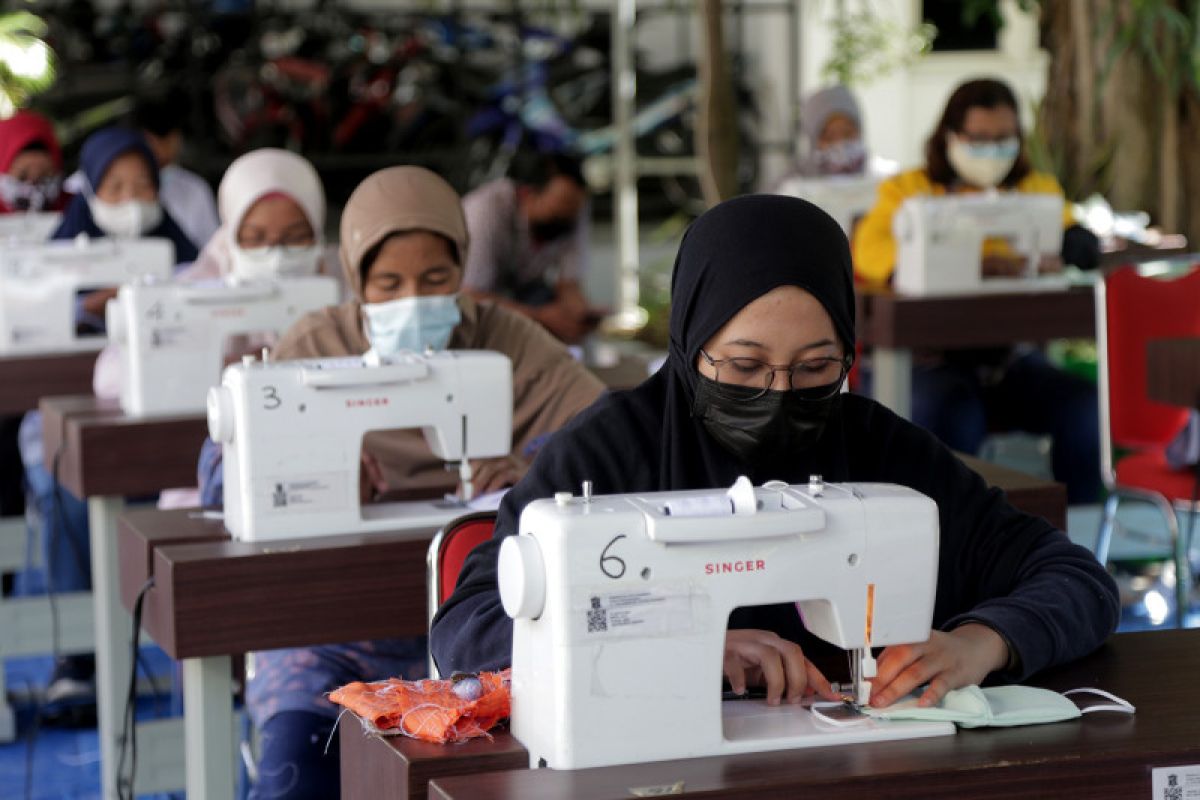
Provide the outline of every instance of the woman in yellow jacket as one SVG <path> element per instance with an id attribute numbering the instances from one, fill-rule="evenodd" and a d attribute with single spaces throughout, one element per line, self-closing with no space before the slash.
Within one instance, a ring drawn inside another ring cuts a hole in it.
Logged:
<path id="1" fill-rule="evenodd" d="M 1097 396 L 1094 385 L 1051 366 L 1039 351 L 1029 347 L 996 351 L 958 350 L 919 359 L 913 375 L 913 418 L 954 449 L 975 454 L 990 430 L 1019 430 L 1053 436 L 1052 462 L 1055 478 L 1067 484 L 1070 502 L 1094 502 L 1100 486 Z M 892 234 L 892 218 L 904 201 L 913 196 L 976 192 L 988 189 L 1019 192 L 1063 194 L 1053 176 L 1034 171 L 1024 151 L 1016 97 L 1007 85 L 994 79 L 966 81 L 953 92 L 938 124 L 926 145 L 926 166 L 897 175 L 881 184 L 876 205 L 860 222 L 853 236 L 855 278 L 867 285 L 887 285 L 895 268 L 896 244 Z M 1064 237 L 1061 257 L 1042 258 L 1042 272 L 1059 270 L 1064 262 L 1089 270 L 1099 263 L 1099 244 L 1095 236 L 1074 222 L 1068 210 L 1064 215 Z M 985 243 L 983 265 L 984 275 L 1010 275 L 1023 270 L 1025 261 L 999 241 Z"/>

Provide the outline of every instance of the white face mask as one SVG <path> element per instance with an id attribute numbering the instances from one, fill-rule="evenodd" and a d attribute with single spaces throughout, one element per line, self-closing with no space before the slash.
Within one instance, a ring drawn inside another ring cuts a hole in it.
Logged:
<path id="1" fill-rule="evenodd" d="M 997 142 L 983 143 L 972 143 L 953 133 L 949 133 L 947 140 L 947 158 L 957 174 L 963 181 L 981 188 L 993 188 L 999 185 L 1012 169 L 1020 153 L 1020 140 L 1015 136 Z"/>
<path id="2" fill-rule="evenodd" d="M 816 150 L 816 161 L 822 174 L 829 175 L 858 174 L 863 172 L 867 155 L 865 146 L 860 139 L 842 141 Z"/>
<path id="3" fill-rule="evenodd" d="M 234 244 L 231 249 L 232 262 L 231 275 L 235 279 L 247 281 L 260 280 L 268 280 L 278 277 L 289 277 L 313 275 L 317 272 L 322 254 L 322 247 L 318 244 L 300 247 L 277 245 L 266 247 L 242 248 Z"/>
<path id="4" fill-rule="evenodd" d="M 163 214 L 161 205 L 156 201 L 146 201 L 130 200 L 119 203 L 109 203 L 91 196 L 87 201 L 93 218 L 98 227 L 106 234 L 115 238 L 137 238 L 154 229 L 161 222 Z"/>
<path id="5" fill-rule="evenodd" d="M 442 350 L 446 348 L 453 330 L 462 321 L 456 295 L 413 296 L 383 303 L 364 304 L 363 309 L 366 320 L 366 332 L 375 354 L 385 360 L 405 351 L 422 352 L 427 348 Z"/>
<path id="6" fill-rule="evenodd" d="M 11 209 L 19 211 L 40 211 L 52 205 L 60 196 L 61 188 L 61 178 L 54 177 L 35 182 L 22 181 L 9 174 L 1 174 L 0 179 L 0 199 Z"/>

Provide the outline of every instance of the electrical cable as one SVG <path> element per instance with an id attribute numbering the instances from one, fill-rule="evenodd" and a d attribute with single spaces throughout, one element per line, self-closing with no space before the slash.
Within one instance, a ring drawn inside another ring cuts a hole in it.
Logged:
<path id="1" fill-rule="evenodd" d="M 154 578 L 152 575 L 143 585 L 139 591 L 133 607 L 133 629 L 131 645 L 131 668 L 123 720 L 116 774 L 116 786 L 117 796 L 123 800 L 134 800 L 135 794 L 134 789 L 137 767 L 136 714 L 137 682 L 141 623 L 145 597 L 150 588 L 154 586 Z M 125 771 L 127 756 L 129 764 L 128 777 Z"/>

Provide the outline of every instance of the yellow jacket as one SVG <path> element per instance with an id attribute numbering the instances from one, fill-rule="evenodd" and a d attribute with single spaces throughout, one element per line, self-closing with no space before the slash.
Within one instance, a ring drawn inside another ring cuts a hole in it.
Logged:
<path id="1" fill-rule="evenodd" d="M 947 193 L 946 185 L 932 183 L 924 169 L 914 169 L 895 176 L 881 183 L 876 204 L 858 223 L 853 234 L 852 250 L 856 277 L 870 285 L 885 285 L 894 271 L 896 256 L 896 245 L 892 232 L 892 219 L 901 204 L 910 197 L 921 195 L 943 195 Z M 1014 191 L 1027 193 L 1063 195 L 1063 191 L 1054 177 L 1044 173 L 1031 172 L 1018 182 Z M 1064 229 L 1074 224 L 1071 207 L 1067 204 L 1064 208 Z M 985 249 L 991 251 L 1002 251 L 1004 242 L 998 241 Z M 978 191 L 967 187 L 964 192 Z"/>

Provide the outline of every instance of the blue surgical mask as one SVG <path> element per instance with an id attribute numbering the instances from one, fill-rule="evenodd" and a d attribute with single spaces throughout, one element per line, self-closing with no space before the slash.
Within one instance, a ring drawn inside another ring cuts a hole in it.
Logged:
<path id="1" fill-rule="evenodd" d="M 411 297 L 380 303 L 366 304 L 362 306 L 366 320 L 366 332 L 373 350 L 381 358 L 388 359 L 404 351 L 421 352 L 427 349 L 442 350 L 446 348 L 453 330 L 462 321 L 456 295 L 436 295 Z"/>

